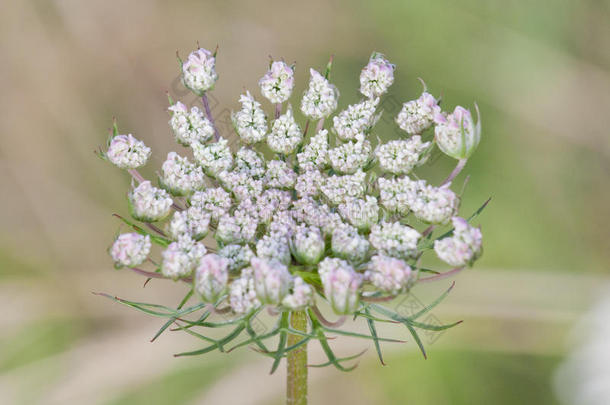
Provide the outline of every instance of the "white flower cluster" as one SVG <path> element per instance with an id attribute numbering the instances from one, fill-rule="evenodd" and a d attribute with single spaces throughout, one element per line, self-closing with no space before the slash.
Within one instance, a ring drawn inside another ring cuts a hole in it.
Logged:
<path id="1" fill-rule="evenodd" d="M 256 101 L 248 91 L 245 95 L 241 95 L 239 102 L 242 104 L 242 110 L 232 114 L 232 120 L 235 130 L 243 142 L 248 145 L 262 141 L 265 137 L 267 132 L 267 123 L 265 114 L 261 107 L 260 103 Z"/>
<path id="2" fill-rule="evenodd" d="M 121 169 L 134 169 L 145 165 L 151 154 L 151 149 L 144 144 L 144 142 L 138 140 L 130 134 L 126 135 L 115 135 L 111 140 L 106 155 L 109 161 Z"/>
<path id="3" fill-rule="evenodd" d="M 273 61 L 269 70 L 259 81 L 259 85 L 261 88 L 261 94 L 271 102 L 275 104 L 284 102 L 288 100 L 292 92 L 294 85 L 294 72 L 293 68 L 282 61 Z"/>
<path id="4" fill-rule="evenodd" d="M 195 191 L 203 188 L 205 184 L 205 178 L 201 167 L 193 163 L 189 162 L 188 158 L 180 156 L 174 151 L 168 153 L 166 160 L 161 167 L 160 184 L 173 195 L 178 196 L 190 195 Z"/>
<path id="5" fill-rule="evenodd" d="M 212 138 L 214 134 L 214 129 L 210 121 L 205 117 L 203 112 L 196 106 L 192 107 L 189 111 L 185 105 L 181 102 L 177 102 L 167 109 L 172 113 L 169 123 L 174 133 L 176 141 L 183 146 L 189 146 L 194 143 L 204 143 Z"/>
<path id="6" fill-rule="evenodd" d="M 145 181 L 134 169 L 146 163 L 151 150 L 130 135 L 117 135 L 116 128 L 106 154 L 109 160 L 142 181 L 129 192 L 130 213 L 137 221 L 152 222 L 169 219 L 160 227 L 149 224 L 141 233 L 120 234 L 109 251 L 117 267 L 137 267 L 147 259 L 153 242 L 165 247 L 159 268 L 163 277 L 192 281 L 195 294 L 204 302 L 214 304 L 227 300 L 234 314 L 246 314 L 265 305 L 277 306 L 279 310 L 300 310 L 315 304 L 314 295 L 318 291 L 338 314 L 352 314 L 360 309 L 361 296 L 393 296 L 407 291 L 417 280 L 420 256 L 433 245 L 438 258 L 453 266 L 468 266 L 481 255 L 481 232 L 458 216 L 459 198 L 451 189 L 452 176 L 439 187 L 417 178 L 416 168 L 425 163 L 435 143 L 447 154 L 463 161 L 478 143 L 481 128 L 472 119 L 469 111 L 459 107 L 452 114 L 442 113 L 436 99 L 426 91 L 417 99 L 404 104 L 395 121 L 410 137 L 382 142 L 371 135 L 379 118 L 380 99 L 394 81 L 394 66 L 382 55 L 374 52 L 360 76 L 360 92 L 367 97 L 332 117 L 332 137 L 323 124 L 337 108 L 339 93 L 326 77 L 311 68 L 309 85 L 299 103 L 306 118 L 320 120 L 311 134 L 304 132 L 289 103 L 282 115 L 282 103 L 287 102 L 294 88 L 294 69 L 283 62 L 275 61 L 259 82 L 262 95 L 274 105 L 277 118 L 268 124 L 264 107 L 248 92 L 240 96 L 241 109 L 231 115 L 240 146 L 229 145 L 228 138 L 214 139 L 214 122 L 199 109 L 177 102 L 172 105 L 170 125 L 178 143 L 192 148 L 194 162 L 171 151 L 159 172 L 160 189 Z M 184 85 L 200 96 L 216 83 L 215 58 L 210 52 L 199 48 L 182 64 Z M 435 227 L 421 224 L 448 225 L 450 220 L 454 228 L 450 236 L 435 241 L 431 236 Z M 422 132 L 435 124 L 435 142 Z"/>
<path id="7" fill-rule="evenodd" d="M 469 225 L 465 219 L 459 217 L 455 217 L 451 219 L 454 227 L 453 233 L 451 236 L 435 241 L 434 246 L 435 251 L 440 259 L 452 266 L 461 266 L 470 265 L 480 256 L 482 248 L 482 235 L 480 229 Z"/>
<path id="8" fill-rule="evenodd" d="M 333 85 L 322 75 L 314 69 L 310 69 L 310 73 L 311 77 L 309 82 L 309 86 L 302 98 L 301 105 L 301 110 L 306 117 L 313 119 L 321 119 L 327 117 L 336 109 L 339 95 L 337 88 Z"/>
<path id="9" fill-rule="evenodd" d="M 137 233 L 126 233 L 118 236 L 110 249 L 110 254 L 117 268 L 124 267 L 133 267 L 142 264 L 147 258 L 151 249 L 150 235 L 141 235 Z"/>

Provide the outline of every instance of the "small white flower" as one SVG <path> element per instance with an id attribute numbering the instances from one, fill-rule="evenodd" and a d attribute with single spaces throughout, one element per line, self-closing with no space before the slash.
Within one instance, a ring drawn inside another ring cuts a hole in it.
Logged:
<path id="1" fill-rule="evenodd" d="M 247 245 L 231 244 L 225 246 L 218 250 L 218 255 L 223 257 L 227 259 L 229 263 L 229 270 L 232 272 L 239 270 L 249 265 L 251 259 L 255 256 L 253 250 Z"/>
<path id="2" fill-rule="evenodd" d="M 215 177 L 223 171 L 229 170 L 233 164 L 233 158 L 227 140 L 221 137 L 216 143 L 208 144 L 193 143 L 191 146 L 192 147 L 195 160 L 203 169 L 206 174 L 212 177 Z"/>
<path id="3" fill-rule="evenodd" d="M 116 135 L 111 140 L 106 155 L 109 161 L 121 169 L 134 169 L 145 165 L 151 154 L 151 149 L 144 144 L 144 142 L 138 140 L 130 134 L 126 135 Z"/>
<path id="4" fill-rule="evenodd" d="M 186 234 L 195 240 L 201 240 L 207 235 L 211 218 L 211 214 L 200 206 L 192 206 L 183 211 L 178 211 L 174 213 L 171 220 L 168 225 L 168 232 L 172 239 L 177 240 L 181 236 Z"/>
<path id="5" fill-rule="evenodd" d="M 169 214 L 173 201 L 169 194 L 165 190 L 152 186 L 151 181 L 142 181 L 137 187 L 130 191 L 129 195 L 130 209 L 131 215 L 136 219 L 145 222 L 153 222 L 162 220 Z"/>
<path id="6" fill-rule="evenodd" d="M 235 130 L 242 141 L 246 144 L 253 144 L 261 141 L 265 138 L 267 131 L 267 123 L 265 114 L 261 107 L 261 104 L 254 99 L 248 91 L 245 95 L 241 95 L 239 100 L 242 105 L 242 110 L 232 114 L 232 120 Z"/>
<path id="7" fill-rule="evenodd" d="M 206 91 L 212 88 L 218 78 L 218 76 L 215 70 L 215 58 L 211 52 L 205 49 L 198 49 L 190 54 L 187 59 L 182 65 L 182 77 L 184 85 L 195 93 L 200 96 Z"/>
<path id="8" fill-rule="evenodd" d="M 172 115 L 169 123 L 174 133 L 176 141 L 183 146 L 190 146 L 193 142 L 204 143 L 210 139 L 214 133 L 214 128 L 210 121 L 205 117 L 203 112 L 198 107 L 194 106 L 189 111 L 185 105 L 181 102 L 177 102 L 168 108 Z"/>
<path id="9" fill-rule="evenodd" d="M 302 170 L 323 169 L 328 165 L 328 152 L 329 148 L 328 135 L 328 131 L 325 129 L 321 129 L 316 135 L 311 137 L 310 142 L 304 147 L 302 151 L 297 154 L 297 158 L 299 166 Z"/>
<path id="10" fill-rule="evenodd" d="M 413 199 L 409 202 L 409 206 L 417 218 L 425 222 L 435 224 L 446 224 L 452 216 L 457 212 L 459 204 L 459 197 L 449 188 L 450 184 L 439 187 L 428 185 L 422 186 L 420 183 L 420 187 L 418 187 Z"/>
<path id="11" fill-rule="evenodd" d="M 258 226 L 258 219 L 247 213 L 238 210 L 232 215 L 225 214 L 220 218 L 215 235 L 216 240 L 223 244 L 228 244 L 250 242 L 253 240 Z"/>
<path id="12" fill-rule="evenodd" d="M 269 223 L 276 212 L 286 210 L 290 207 L 292 200 L 291 194 L 289 191 L 276 189 L 269 189 L 260 194 L 256 201 L 258 216 L 261 222 L 265 223 Z"/>
<path id="13" fill-rule="evenodd" d="M 446 154 L 456 159 L 466 159 L 470 157 L 480 142 L 481 130 L 480 116 L 475 124 L 470 111 L 458 105 L 452 113 L 446 116 L 440 113 L 435 115 L 435 120 L 436 124 L 435 131 L 435 140 L 440 149 Z M 477 107 L 477 114 L 479 112 Z"/>
<path id="14" fill-rule="evenodd" d="M 411 272 L 410 266 L 402 260 L 392 257 L 381 255 L 377 255 L 372 257 L 368 265 L 368 269 L 365 273 L 365 277 L 369 282 L 382 291 L 395 295 L 404 291 L 408 284 Z"/>
<path id="15" fill-rule="evenodd" d="M 374 224 L 378 222 L 379 218 L 379 208 L 376 197 L 366 195 L 364 199 L 354 198 L 350 198 L 338 205 L 338 210 L 342 217 L 353 226 L 362 231 L 366 231 Z"/>
<path id="16" fill-rule="evenodd" d="M 229 261 L 225 258 L 215 254 L 206 254 L 199 262 L 199 264 L 195 271 L 194 284 L 194 289 L 201 297 L 204 302 L 214 303 L 218 300 L 225 290 L 227 286 L 229 274 L 228 269 Z"/>
<path id="17" fill-rule="evenodd" d="M 380 99 L 377 97 L 372 99 L 366 99 L 356 104 L 348 106 L 346 110 L 343 111 L 333 118 L 333 129 L 337 136 L 343 141 L 354 140 L 367 134 L 375 124 L 380 115 L 376 115 L 375 112 Z"/>
<path id="18" fill-rule="evenodd" d="M 280 235 L 272 235 L 266 234 L 256 243 L 256 256 L 261 259 L 270 260 L 274 259 L 286 265 L 290 264 L 291 260 L 291 255 L 288 238 Z"/>
<path id="19" fill-rule="evenodd" d="M 385 59 L 384 55 L 376 52 L 373 52 L 367 65 L 362 70 L 360 77 L 360 92 L 368 98 L 373 98 L 378 97 L 386 93 L 388 89 L 392 84 L 394 80 L 394 72 L 395 66 Z"/>
<path id="20" fill-rule="evenodd" d="M 414 229 L 408 226 L 400 224 L 399 222 L 384 222 L 371 228 L 371 232 L 369 236 L 369 240 L 372 246 L 376 248 L 382 254 L 389 256 L 406 259 L 417 255 L 417 244 L 421 234 Z"/>
<path id="21" fill-rule="evenodd" d="M 256 198 L 263 190 L 263 180 L 258 180 L 253 177 L 246 171 L 236 171 L 224 171 L 218 174 L 217 178 L 225 188 L 231 191 L 236 200 L 240 202 L 249 199 Z"/>
<path id="22" fill-rule="evenodd" d="M 288 294 L 291 281 L 291 276 L 286 266 L 277 260 L 266 260 L 255 257 L 251 259 L 251 266 L 253 271 L 254 285 L 257 294 L 257 298 L 264 304 L 276 305 L 280 304 L 283 298 Z"/>
<path id="23" fill-rule="evenodd" d="M 164 276 L 171 278 L 176 279 L 190 275 L 198 264 L 201 259 L 206 253 L 206 248 L 202 243 L 196 242 L 187 235 L 183 235 L 176 242 L 172 242 L 162 253 L 162 258 L 161 271 Z"/>
<path id="24" fill-rule="evenodd" d="M 294 186 L 297 176 L 287 162 L 279 160 L 272 160 L 267 163 L 267 170 L 264 179 L 264 183 L 265 187 L 274 188 L 289 189 Z"/>
<path id="25" fill-rule="evenodd" d="M 436 240 L 434 244 L 434 249 L 440 259 L 452 266 L 461 266 L 470 265 L 480 256 L 482 248 L 482 235 L 480 229 L 469 225 L 467 221 L 459 217 L 453 217 L 452 221 L 454 228 L 452 236 L 447 237 L 440 240 Z"/>
<path id="26" fill-rule="evenodd" d="M 320 193 L 321 187 L 324 181 L 324 176 L 319 170 L 315 169 L 310 169 L 299 174 L 296 180 L 295 189 L 299 198 L 310 197 L 317 197 Z"/>
<path id="27" fill-rule="evenodd" d="M 358 309 L 359 297 L 358 292 L 363 280 L 363 276 L 355 271 L 346 261 L 340 259 L 327 257 L 319 263 L 318 270 L 324 290 L 325 297 L 329 302 L 334 311 L 338 314 L 348 314 L 352 313 Z"/>
<path id="28" fill-rule="evenodd" d="M 268 71 L 259 81 L 259 85 L 261 88 L 261 94 L 271 102 L 275 104 L 287 101 L 291 94 L 294 86 L 294 72 L 293 68 L 282 61 L 274 61 Z"/>
<path id="29" fill-rule="evenodd" d="M 267 143 L 270 149 L 276 153 L 287 155 L 293 153 L 301 142 L 303 136 L 301 131 L 293 116 L 292 109 L 289 104 L 286 112 L 273 122 L 271 131 L 267 138 Z"/>
<path id="30" fill-rule="evenodd" d="M 268 234 L 273 235 L 279 237 L 290 238 L 294 233 L 296 229 L 297 225 L 294 219 L 291 211 L 285 210 L 276 212 L 273 216 L 272 219 L 267 228 Z"/>
<path id="31" fill-rule="evenodd" d="M 343 174 L 352 174 L 359 169 L 363 169 L 371 159 L 371 154 L 372 148 L 370 142 L 366 140 L 360 140 L 356 142 L 348 142 L 329 150 L 329 158 L 332 168 L 336 171 Z"/>
<path id="32" fill-rule="evenodd" d="M 331 246 L 333 254 L 339 257 L 354 263 L 362 262 L 366 258 L 370 245 L 368 241 L 364 236 L 360 235 L 355 227 L 348 225 L 343 225 L 335 228 L 332 233 Z"/>
<path id="33" fill-rule="evenodd" d="M 313 119 L 320 119 L 329 116 L 337 107 L 337 101 L 339 96 L 339 92 L 335 86 L 329 83 L 327 79 L 314 69 L 310 69 L 310 73 L 311 77 L 309 82 L 309 86 L 303 96 L 301 103 L 301 110 L 306 117 Z"/>
<path id="34" fill-rule="evenodd" d="M 344 202 L 350 197 L 362 197 L 366 190 L 366 186 L 365 179 L 366 175 L 361 169 L 350 175 L 334 175 L 327 178 L 325 182 L 321 187 L 321 190 L 325 197 L 334 205 L 338 205 Z"/>
<path id="35" fill-rule="evenodd" d="M 126 233 L 118 236 L 110 250 L 110 254 L 115 264 L 115 268 L 126 267 L 133 267 L 142 264 L 147 258 L 151 248 L 150 235 L 141 235 L 137 233 Z"/>
<path id="36" fill-rule="evenodd" d="M 228 192 L 218 186 L 217 188 L 209 188 L 204 191 L 200 191 L 196 192 L 191 196 L 190 201 L 191 206 L 200 208 L 209 213 L 213 221 L 217 222 L 224 214 L 228 213 L 232 205 L 232 201 Z"/>
<path id="37" fill-rule="evenodd" d="M 230 286 L 229 301 L 233 311 L 238 314 L 244 314 L 249 313 L 253 310 L 261 306 L 261 302 L 257 299 L 257 295 L 254 286 L 253 272 L 251 267 L 246 267 L 241 271 L 241 276 L 232 282 Z"/>
<path id="38" fill-rule="evenodd" d="M 420 134 L 427 129 L 433 124 L 435 117 L 439 114 L 441 110 L 436 99 L 430 94 L 424 91 L 418 99 L 404 103 L 402 108 L 396 118 L 396 122 L 400 128 L 410 135 Z"/>
<path id="39" fill-rule="evenodd" d="M 313 288 L 308 284 L 300 277 L 296 276 L 293 281 L 292 293 L 286 295 L 282 301 L 282 305 L 294 311 L 297 310 L 301 310 L 313 304 Z"/>
<path id="40" fill-rule="evenodd" d="M 259 179 L 263 177 L 266 171 L 265 165 L 265 161 L 262 155 L 255 151 L 242 146 L 238 151 L 235 156 L 234 162 L 235 166 L 234 171 L 244 172 L 255 179 Z"/>
<path id="41" fill-rule="evenodd" d="M 378 178 L 378 184 L 380 191 L 380 203 L 389 213 L 397 213 L 401 215 L 407 215 L 410 211 L 410 207 L 412 202 L 416 197 L 420 189 L 426 186 L 425 180 L 412 181 L 409 177 L 405 176 L 406 177 L 392 179 Z"/>
<path id="42" fill-rule="evenodd" d="M 191 194 L 196 190 L 202 189 L 205 185 L 205 178 L 201 168 L 193 163 L 189 162 L 188 158 L 179 156 L 176 152 L 169 152 L 166 159 L 161 168 L 161 174 L 159 179 L 162 186 L 173 195 L 178 196 L 183 196 Z"/>
<path id="43" fill-rule="evenodd" d="M 292 238 L 292 252 L 296 260 L 301 264 L 314 265 L 320 261 L 324 254 L 325 248 L 325 244 L 323 236 L 318 228 L 301 225 L 296 230 Z"/>
<path id="44" fill-rule="evenodd" d="M 387 172 L 397 175 L 410 173 L 415 167 L 425 163 L 429 155 L 423 155 L 426 150 L 430 147 L 430 142 L 422 142 L 420 135 L 416 135 L 406 140 L 397 140 L 391 141 L 378 147 L 375 152 L 381 169 Z"/>

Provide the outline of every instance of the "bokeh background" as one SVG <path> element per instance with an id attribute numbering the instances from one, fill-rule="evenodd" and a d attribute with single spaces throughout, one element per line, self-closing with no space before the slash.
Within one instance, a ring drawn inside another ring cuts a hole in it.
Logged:
<path id="1" fill-rule="evenodd" d="M 478 220 L 484 231 L 485 254 L 474 268 L 460 274 L 451 296 L 433 312 L 442 321 L 464 319 L 464 324 L 439 336 L 425 336 L 430 358 L 424 361 L 413 343 L 386 347 L 387 366 L 381 367 L 371 347 L 356 370 L 346 375 L 332 369 L 311 369 L 311 403 L 364 404 L 610 404 L 609 388 L 610 260 L 610 2 L 606 0 L 493 1 L 469 0 L 254 2 L 221 1 L 152 2 L 51 0 L 3 1 L 0 7 L 0 297 L 0 402 L 4 404 L 282 404 L 284 385 L 282 372 L 269 377 L 269 361 L 246 350 L 236 355 L 213 354 L 191 359 L 173 359 L 172 353 L 198 347 L 193 338 L 169 332 L 152 344 L 148 341 L 162 322 L 90 294 L 99 290 L 131 299 L 175 305 L 181 295 L 180 285 L 153 283 L 142 289 L 142 278 L 124 271 L 114 271 L 106 250 L 120 226 L 110 213 L 126 213 L 127 175 L 94 156 L 93 150 L 104 143 L 114 115 L 121 129 L 143 139 L 155 152 L 145 173 L 151 177 L 174 145 L 168 123 L 166 91 L 188 103 L 194 100 L 177 82 L 176 49 L 185 57 L 198 43 L 207 48 L 220 47 L 216 66 L 221 76 L 213 95 L 213 111 L 220 121 L 236 104 L 245 86 L 259 96 L 256 82 L 266 69 L 269 55 L 296 62 L 300 95 L 310 66 L 322 69 L 331 53 L 336 54 L 332 77 L 341 91 L 340 108 L 357 100 L 358 73 L 373 49 L 385 53 L 398 67 L 379 136 L 394 136 L 390 118 L 402 102 L 418 97 L 421 76 L 435 95 L 442 94 L 445 108 L 478 102 L 483 116 L 483 140 L 464 172 L 470 175 L 462 207 L 465 216 L 491 196 L 491 203 Z M 429 176 L 440 179 L 452 169 L 452 160 L 440 156 Z M 365 342 L 338 339 L 334 346 L 347 353 L 370 346 Z M 448 286 L 448 281 L 413 292 L 422 302 Z"/>

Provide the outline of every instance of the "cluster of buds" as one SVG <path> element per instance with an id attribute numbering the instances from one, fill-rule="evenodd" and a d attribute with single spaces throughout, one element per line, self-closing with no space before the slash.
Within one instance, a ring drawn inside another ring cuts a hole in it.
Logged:
<path id="1" fill-rule="evenodd" d="M 338 315 L 362 316 L 372 310 L 404 323 L 411 320 L 370 305 L 371 300 L 389 300 L 410 290 L 423 277 L 431 280 L 438 276 L 426 276 L 420 262 L 424 253 L 435 252 L 444 263 L 460 268 L 471 265 L 481 254 L 481 231 L 459 216 L 459 198 L 452 190 L 450 184 L 480 141 L 480 121 L 475 124 L 469 111 L 459 106 L 451 113 L 443 112 L 437 99 L 425 90 L 417 99 L 405 102 L 395 119 L 404 136 L 387 142 L 375 129 L 383 105 L 381 101 L 394 81 L 395 67 L 381 53 L 373 53 L 360 75 L 360 93 L 365 97 L 331 117 L 338 106 L 339 91 L 330 81 L 332 58 L 323 74 L 311 68 L 309 84 L 300 101 L 301 120 L 288 102 L 294 87 L 295 66 L 274 60 L 259 82 L 261 95 L 271 103 L 271 115 L 249 90 L 240 96 L 241 109 L 231 115 L 235 134 L 219 135 L 205 97 L 219 78 L 215 70 L 216 54 L 200 48 L 181 63 L 183 84 L 204 100 L 202 109 L 169 100 L 170 127 L 182 151 L 169 153 L 160 170 L 157 187 L 142 177 L 136 169 L 146 164 L 151 149 L 131 135 L 119 135 L 115 124 L 105 158 L 134 177 L 128 200 L 132 218 L 145 224 L 145 228 L 124 220 L 138 232 L 119 235 L 109 252 L 117 268 L 126 267 L 154 278 L 168 278 L 189 283 L 192 295 L 206 305 L 234 315 L 235 322 L 247 321 L 264 307 L 272 307 L 272 314 L 306 310 L 313 326 L 324 322 L 317 305 L 325 302 Z M 414 171 L 426 162 L 435 145 L 447 155 L 459 160 L 458 166 L 444 183 L 435 186 L 417 177 Z M 149 257 L 152 242 L 164 248 L 153 272 L 137 268 Z M 452 224 L 452 229 L 435 239 L 434 232 Z M 243 145 L 235 147 L 228 137 L 235 137 Z"/>

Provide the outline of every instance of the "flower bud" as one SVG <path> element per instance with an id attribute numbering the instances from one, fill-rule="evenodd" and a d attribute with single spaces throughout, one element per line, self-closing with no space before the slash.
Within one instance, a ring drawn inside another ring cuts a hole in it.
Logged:
<path id="1" fill-rule="evenodd" d="M 138 140 L 130 134 L 126 135 L 115 135 L 110 141 L 106 156 L 111 163 L 122 169 L 134 169 L 145 165 L 151 154 L 151 149 L 144 144 L 144 142 Z"/>
<path id="2" fill-rule="evenodd" d="M 370 281 L 374 286 L 383 291 L 395 295 L 405 290 L 408 283 L 411 272 L 410 266 L 400 259 L 382 255 L 377 255 L 372 257 L 365 275 L 366 279 Z"/>
<path id="3" fill-rule="evenodd" d="M 206 253 L 206 248 L 202 243 L 196 242 L 187 235 L 183 235 L 177 241 L 170 244 L 162 253 L 162 258 L 161 271 L 164 276 L 171 278 L 176 279 L 190 275 L 197 266 L 199 262 Z"/>
<path id="4" fill-rule="evenodd" d="M 293 311 L 305 309 L 307 307 L 313 305 L 313 288 L 308 284 L 300 277 L 295 277 L 293 282 L 292 293 L 288 294 L 282 301 L 282 305 L 288 308 Z"/>
<path id="5" fill-rule="evenodd" d="M 213 254 L 206 254 L 200 261 L 195 273 L 194 282 L 194 289 L 201 297 L 204 302 L 215 303 L 225 290 L 227 285 L 229 272 L 228 271 L 229 262 L 226 258 Z"/>
<path id="6" fill-rule="evenodd" d="M 420 134 L 427 129 L 433 124 L 435 117 L 439 114 L 441 110 L 436 99 L 430 94 L 424 91 L 418 99 L 404 103 L 402 108 L 396 118 L 396 122 L 400 128 L 410 135 Z"/>
<path id="7" fill-rule="evenodd" d="M 477 147 L 480 141 L 481 131 L 481 127 L 480 116 L 478 108 L 475 103 L 477 114 L 477 123 L 475 124 L 472 118 L 470 111 L 458 105 L 451 114 L 445 116 L 439 113 L 435 115 L 435 120 L 436 124 L 435 131 L 435 140 L 442 152 L 456 159 L 466 159 L 470 157 Z"/>
<path id="8" fill-rule="evenodd" d="M 288 238 L 280 235 L 272 235 L 266 234 L 256 243 L 256 252 L 258 258 L 266 260 L 276 260 L 286 265 L 290 264 L 291 256 Z"/>
<path id="9" fill-rule="evenodd" d="M 196 240 L 201 240 L 206 236 L 209 230 L 209 224 L 212 216 L 202 208 L 198 206 L 192 206 L 183 211 L 178 211 L 174 213 L 171 220 L 168 225 L 168 234 L 176 241 L 181 235 L 187 235 Z"/>
<path id="10" fill-rule="evenodd" d="M 293 255 L 298 262 L 302 264 L 313 265 L 320 261 L 325 251 L 325 244 L 324 239 L 320 231 L 317 227 L 310 227 L 302 225 L 297 228 L 297 229 L 294 235 L 293 235 L 291 248 Z"/>
<path id="11" fill-rule="evenodd" d="M 420 233 L 414 229 L 398 222 L 384 222 L 372 226 L 369 238 L 370 243 L 381 253 L 385 255 L 400 258 L 408 258 L 417 256 L 417 244 L 420 237 Z"/>
<path id="12" fill-rule="evenodd" d="M 254 283 L 254 287 L 258 298 L 263 304 L 278 305 L 288 293 L 291 281 L 291 276 L 286 266 L 275 259 L 269 261 L 255 257 L 251 259 L 251 266 L 253 271 Z"/>
<path id="13" fill-rule="evenodd" d="M 273 122 L 270 133 L 267 137 L 267 143 L 269 147 L 273 152 L 287 155 L 293 153 L 301 142 L 303 136 L 301 130 L 295 120 L 293 114 L 291 106 L 289 105 L 286 112 Z"/>
<path id="14" fill-rule="evenodd" d="M 233 272 L 241 269 L 249 265 L 252 258 L 255 256 L 253 250 L 247 245 L 231 244 L 225 246 L 218 250 L 218 255 L 223 257 L 227 259 L 229 263 L 229 271 Z"/>
<path id="15" fill-rule="evenodd" d="M 202 96 L 204 92 L 212 88 L 218 78 L 218 76 L 215 70 L 215 58 L 211 52 L 205 49 L 200 48 L 189 55 L 187 60 L 182 65 L 183 82 L 186 87 L 193 91 L 197 95 Z"/>
<path id="16" fill-rule="evenodd" d="M 175 196 L 184 196 L 192 194 L 195 190 L 202 189 L 205 185 L 205 178 L 201 167 L 189 162 L 188 158 L 180 156 L 175 152 L 169 152 L 166 159 L 161 168 L 161 173 L 159 179 L 162 187 Z"/>
<path id="17" fill-rule="evenodd" d="M 173 201 L 169 195 L 165 190 L 152 186 L 150 181 L 143 181 L 135 188 L 130 191 L 129 196 L 129 202 L 131 215 L 136 219 L 143 222 L 153 222 L 162 220 L 169 214 Z"/>
<path id="18" fill-rule="evenodd" d="M 287 101 L 291 94 L 294 86 L 294 72 L 293 68 L 282 61 L 274 61 L 268 71 L 259 81 L 259 85 L 261 88 L 261 94 L 271 102 L 275 104 Z"/>
<path id="19" fill-rule="evenodd" d="M 231 116 L 234 128 L 236 132 L 244 143 L 248 145 L 262 141 L 265 137 L 267 133 L 267 123 L 265 114 L 261 107 L 261 104 L 254 99 L 248 90 L 245 95 L 241 95 L 239 100 L 242 105 L 242 109 Z"/>
<path id="20" fill-rule="evenodd" d="M 358 233 L 357 229 L 352 226 L 344 224 L 335 228 L 332 233 L 331 246 L 333 254 L 339 257 L 354 263 L 362 262 L 366 257 L 369 250 L 370 244 L 367 239 Z"/>
<path id="21" fill-rule="evenodd" d="M 452 221 L 454 228 L 452 236 L 435 241 L 434 245 L 434 249 L 440 259 L 452 266 L 460 266 L 471 265 L 481 255 L 482 247 L 482 235 L 480 229 L 469 225 L 465 219 L 458 217 L 453 217 Z"/>
<path id="22" fill-rule="evenodd" d="M 198 107 L 194 106 L 189 111 L 185 105 L 181 102 L 177 102 L 168 108 L 172 115 L 169 123 L 174 133 L 176 141 L 183 146 L 190 146 L 193 142 L 203 143 L 211 139 L 214 133 L 214 128 L 210 121 L 205 117 L 203 112 Z"/>
<path id="23" fill-rule="evenodd" d="M 355 271 L 346 261 L 335 258 L 325 258 L 319 265 L 318 270 L 324 290 L 324 294 L 334 311 L 338 314 L 348 314 L 352 313 L 358 309 L 359 297 L 359 289 L 363 280 L 363 276 Z"/>
<path id="24" fill-rule="evenodd" d="M 367 65 L 362 70 L 360 77 L 360 92 L 368 98 L 372 98 L 379 97 L 387 92 L 388 89 L 392 84 L 394 80 L 394 72 L 395 66 L 385 59 L 384 55 L 376 52 L 373 52 Z"/>
<path id="25" fill-rule="evenodd" d="M 326 78 L 314 69 L 310 69 L 310 73 L 311 77 L 309 82 L 309 86 L 303 96 L 301 103 L 301 110 L 306 117 L 313 119 L 320 119 L 329 116 L 337 107 L 339 92 L 335 86 L 329 83 Z"/>
<path id="26" fill-rule="evenodd" d="M 365 199 L 351 198 L 348 199 L 343 203 L 338 206 L 338 210 L 342 217 L 352 225 L 361 231 L 366 231 L 374 224 L 378 222 L 379 216 L 379 208 L 376 197 L 366 196 Z"/>
<path id="27" fill-rule="evenodd" d="M 233 157 L 226 138 L 221 138 L 217 142 L 210 144 L 193 143 L 191 146 L 193 150 L 193 154 L 196 162 L 202 167 L 205 173 L 211 177 L 217 177 L 219 173 L 230 169 L 233 164 Z"/>
<path id="28" fill-rule="evenodd" d="M 110 254 L 115 264 L 116 268 L 137 266 L 143 263 L 147 258 L 151 248 L 150 235 L 141 235 L 137 233 L 126 233 L 118 236 L 110 250 Z"/>
<path id="29" fill-rule="evenodd" d="M 249 313 L 253 310 L 261 306 L 261 302 L 258 300 L 254 286 L 253 272 L 251 267 L 246 267 L 241 271 L 241 276 L 233 281 L 230 286 L 229 299 L 230 305 L 233 311 L 238 314 L 244 314 Z"/>

